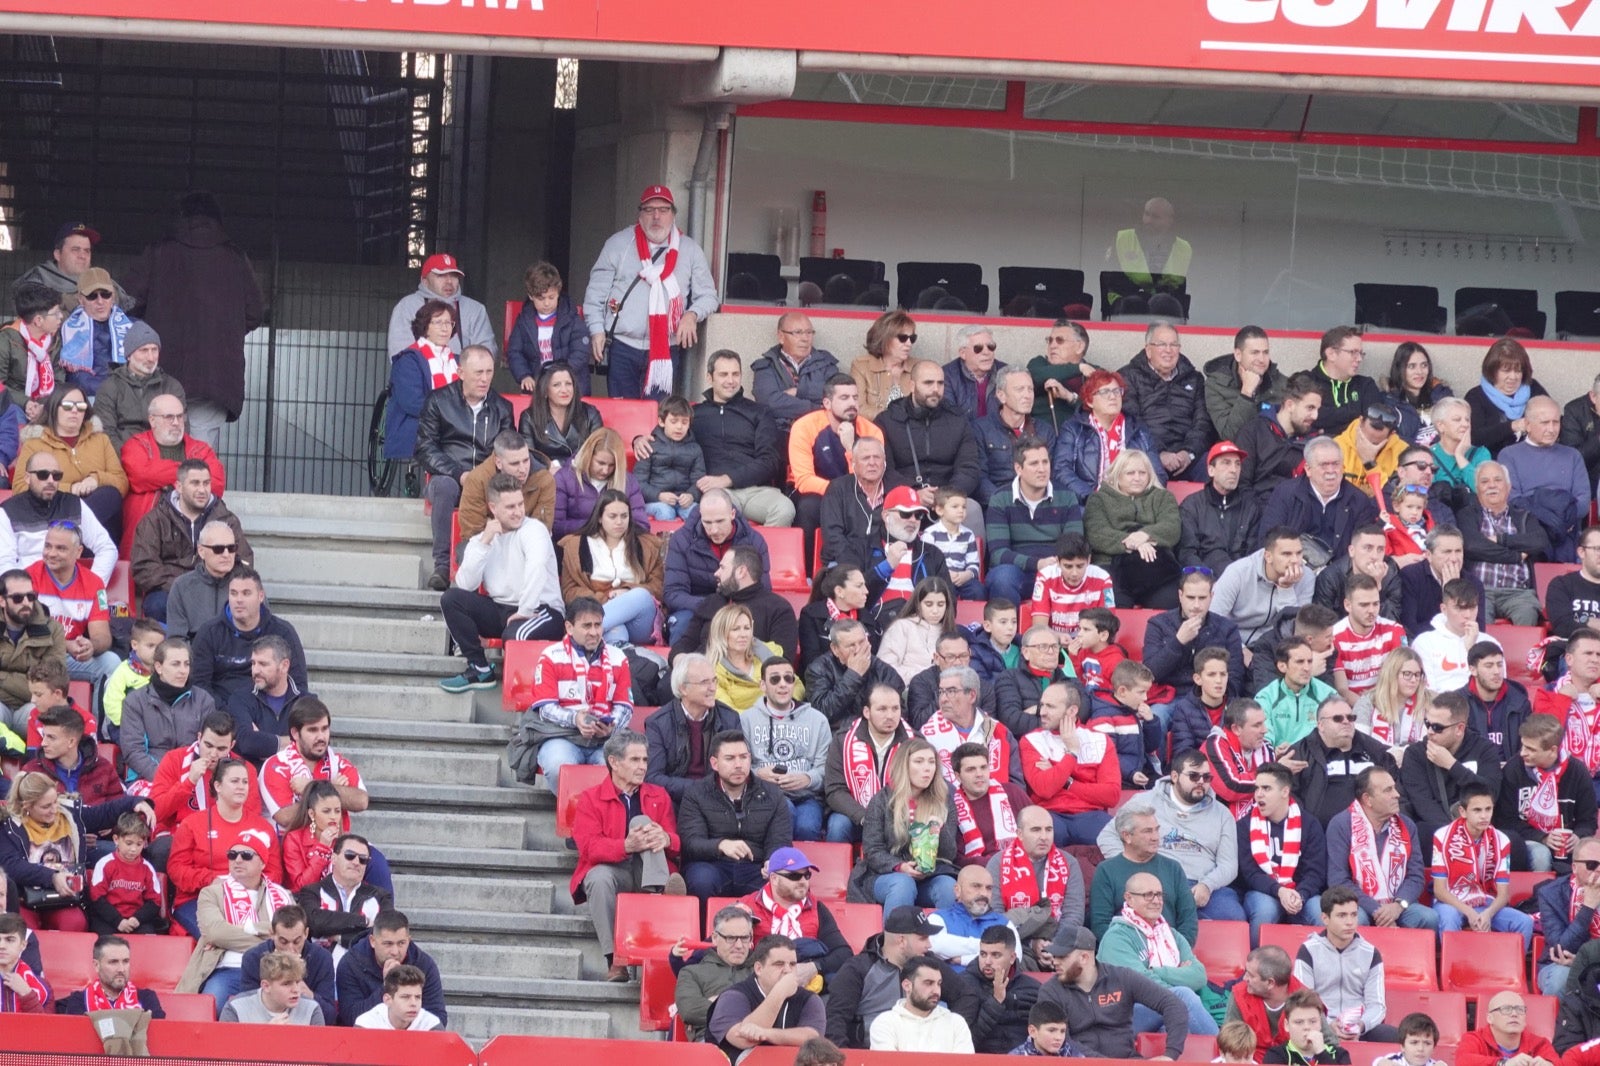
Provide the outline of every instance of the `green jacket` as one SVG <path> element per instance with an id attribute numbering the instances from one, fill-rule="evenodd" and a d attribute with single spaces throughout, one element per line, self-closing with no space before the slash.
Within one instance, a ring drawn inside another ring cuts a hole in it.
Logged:
<path id="1" fill-rule="evenodd" d="M 1273 746 L 1296 743 L 1315 729 L 1316 709 L 1326 699 L 1337 694 L 1335 688 L 1316 678 L 1312 678 L 1307 687 L 1298 694 L 1291 692 L 1281 677 L 1257 694 L 1256 698 L 1265 712 L 1268 730 L 1267 739 Z"/>
<path id="2" fill-rule="evenodd" d="M 691 1040 L 697 1039 L 708 1023 L 715 998 L 728 988 L 753 974 L 753 966 L 748 963 L 738 968 L 731 967 L 714 951 L 706 954 L 699 963 L 682 968 L 677 976 L 675 999 L 679 1013 L 690 1033 Z"/>
<path id="3" fill-rule="evenodd" d="M 1133 874 L 1143 872 L 1153 874 L 1161 883 L 1165 896 L 1163 913 L 1178 935 L 1192 943 L 1198 932 L 1198 918 L 1192 892 L 1182 866 L 1174 859 L 1158 854 L 1147 863 L 1136 864 L 1119 854 L 1101 861 L 1095 870 L 1090 888 L 1089 926 L 1097 937 L 1103 937 L 1123 905 L 1123 892 L 1127 881 Z"/>
<path id="4" fill-rule="evenodd" d="M 1121 540 L 1130 533 L 1143 528 L 1159 546 L 1175 550 L 1181 531 L 1180 511 L 1175 497 L 1161 485 L 1153 485 L 1137 496 L 1128 496 L 1105 487 L 1090 495 L 1085 503 L 1084 516 L 1085 534 L 1094 553 L 1093 563 L 1107 565 L 1114 556 L 1127 554 Z"/>
<path id="5" fill-rule="evenodd" d="M 100 387 L 95 398 L 95 412 L 119 453 L 124 444 L 132 437 L 150 428 L 148 413 L 148 405 L 157 395 L 170 394 L 186 402 L 186 394 L 182 384 L 160 367 L 143 379 L 136 378 L 128 365 L 124 364 L 114 368 Z"/>
<path id="6" fill-rule="evenodd" d="M 1163 985 L 1170 987 L 1184 987 L 1196 992 L 1208 982 L 1205 968 L 1197 960 L 1187 939 L 1174 929 L 1174 935 L 1182 965 L 1175 967 L 1154 967 L 1149 965 L 1147 944 L 1144 935 L 1130 922 L 1119 914 L 1112 919 L 1100 943 L 1096 956 L 1099 962 L 1122 967 L 1144 974 Z"/>
<path id="7" fill-rule="evenodd" d="M 1242 394 L 1236 359 L 1229 353 L 1210 360 L 1204 365 L 1206 407 L 1218 440 L 1234 440 L 1247 423 L 1259 416 L 1263 406 L 1280 404 L 1286 385 L 1286 377 L 1275 363 L 1270 363 L 1254 397 L 1246 397 Z"/>
<path id="8" fill-rule="evenodd" d="M 29 356 L 26 342 L 14 322 L 0 326 L 0 381 L 9 392 L 14 403 L 24 406 L 27 400 L 26 389 Z M 59 331 L 51 340 L 51 362 L 54 375 L 58 384 L 62 381 L 62 373 L 59 362 Z"/>

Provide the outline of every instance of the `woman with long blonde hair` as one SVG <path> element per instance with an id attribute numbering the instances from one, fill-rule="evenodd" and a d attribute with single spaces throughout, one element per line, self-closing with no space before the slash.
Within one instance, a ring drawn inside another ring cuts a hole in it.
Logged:
<path id="1" fill-rule="evenodd" d="M 953 904 L 959 837 L 949 788 L 941 771 L 937 750 L 925 739 L 915 735 L 900 745 L 891 758 L 887 785 L 870 800 L 864 820 L 862 858 L 851 873 L 848 899 L 853 902 L 878 902 L 887 913 L 900 906 L 916 905 L 939 908 Z"/>
<path id="2" fill-rule="evenodd" d="M 1415 651 L 1401 646 L 1390 652 L 1383 661 L 1375 685 L 1354 704 L 1358 729 L 1397 750 L 1426 737 L 1425 714 L 1433 699 L 1433 694 L 1426 684 L 1422 660 Z"/>
<path id="3" fill-rule="evenodd" d="M 763 664 L 770 658 L 783 656 L 783 650 L 776 642 L 755 640 L 753 614 L 744 604 L 729 603 L 718 610 L 709 623 L 706 653 L 714 665 L 717 678 L 717 700 L 743 713 L 762 697 L 761 675 Z M 793 698 L 798 702 L 804 699 L 803 682 L 797 681 Z"/>
<path id="4" fill-rule="evenodd" d="M 626 465 L 627 453 L 620 434 L 614 429 L 602 427 L 593 431 L 580 446 L 570 462 L 558 469 L 554 477 L 556 497 L 553 533 L 557 540 L 578 532 L 590 521 L 602 491 L 608 489 L 622 493 L 628 499 L 634 524 L 648 530 L 649 522 L 642 493 L 635 478 Z"/>

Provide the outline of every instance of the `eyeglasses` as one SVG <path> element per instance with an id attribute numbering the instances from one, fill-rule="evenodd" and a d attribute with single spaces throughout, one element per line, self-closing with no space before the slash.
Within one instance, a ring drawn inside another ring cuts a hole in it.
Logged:
<path id="1" fill-rule="evenodd" d="M 1100 396 L 1110 396 L 1119 397 L 1123 395 L 1125 391 L 1122 387 L 1108 386 L 1097 390 L 1093 395 L 1097 397 Z"/>
<path id="2" fill-rule="evenodd" d="M 1163 349 L 1179 349 L 1181 346 L 1179 342 L 1175 341 L 1171 342 L 1150 342 L 1147 346 L 1152 348 Z"/>
<path id="3" fill-rule="evenodd" d="M 236 543 L 222 544 L 212 545 L 202 544 L 198 546 L 217 555 L 236 553 L 239 549 Z"/>
<path id="4" fill-rule="evenodd" d="M 1209 772 L 1204 772 L 1198 773 L 1190 771 L 1185 771 L 1180 776 L 1192 781 L 1209 783 L 1214 779 L 1214 775 Z"/>
<path id="5" fill-rule="evenodd" d="M 1435 472 L 1437 468 L 1435 464 L 1424 460 L 1415 460 L 1401 465 L 1406 467 L 1425 470 L 1431 472 Z"/>
<path id="6" fill-rule="evenodd" d="M 1355 714 L 1332 714 L 1321 720 L 1338 724 L 1346 724 L 1353 723 L 1356 719 Z"/>
<path id="7" fill-rule="evenodd" d="M 343 860 L 356 862 L 363 866 L 369 865 L 371 861 L 371 855 L 359 853 L 349 850 L 343 850 L 342 855 Z"/>
<path id="8" fill-rule="evenodd" d="M 28 472 L 31 476 L 41 480 L 54 481 L 61 481 L 65 473 L 61 470 L 32 470 Z"/>
<path id="9" fill-rule="evenodd" d="M 1425 722 L 1424 724 L 1427 731 L 1433 734 L 1441 734 L 1450 728 L 1455 723 L 1448 723 L 1442 724 L 1434 722 Z"/>
<path id="10" fill-rule="evenodd" d="M 226 854 L 227 861 L 250 861 L 257 858 L 257 854 L 253 851 L 246 849 L 230 849 Z"/>
<path id="11" fill-rule="evenodd" d="M 906 333 L 895 334 L 896 339 L 902 343 L 906 343 L 915 344 L 918 339 L 918 334 L 914 333 L 904 334 Z"/>
<path id="12" fill-rule="evenodd" d="M 718 682 L 714 675 L 706 678 L 696 679 L 687 679 L 682 683 L 687 686 L 697 686 L 714 685 Z"/>
<path id="13" fill-rule="evenodd" d="M 84 294 L 83 299 L 93 301 L 100 301 L 113 299 L 114 294 L 110 290 L 96 290 L 87 294 Z"/>
<path id="14" fill-rule="evenodd" d="M 1164 890 L 1157 889 L 1145 892 L 1127 892 L 1126 895 L 1132 898 L 1148 900 L 1164 899 Z"/>
<path id="15" fill-rule="evenodd" d="M 792 673 L 769 675 L 767 679 L 769 683 L 778 684 L 786 684 L 791 685 L 795 683 L 797 679 L 796 675 Z"/>
<path id="16" fill-rule="evenodd" d="M 37 592 L 27 592 L 25 593 L 17 593 L 7 594 L 6 598 L 12 603 L 20 605 L 37 601 L 38 597 Z"/>
<path id="17" fill-rule="evenodd" d="M 1409 485 L 1401 487 L 1400 491 L 1402 495 L 1416 495 L 1426 498 L 1429 493 L 1428 489 L 1419 485 Z M 1431 472 L 1433 467 L 1426 467 Z"/>
<path id="18" fill-rule="evenodd" d="M 816 331 L 813 329 L 784 329 L 779 332 L 790 336 L 809 337 L 814 336 Z"/>
<path id="19" fill-rule="evenodd" d="M 670 215 L 675 213 L 675 208 L 668 206 L 643 206 L 639 208 L 640 215 Z"/>
<path id="20" fill-rule="evenodd" d="M 736 935 L 723 933 L 719 930 L 714 930 L 713 935 L 719 938 L 734 944 L 745 943 L 749 943 L 754 939 L 753 934 Z"/>
<path id="21" fill-rule="evenodd" d="M 975 353 L 986 351 L 991 352 L 997 351 L 997 344 L 993 343 L 986 344 L 971 344 L 970 348 Z"/>
<path id="22" fill-rule="evenodd" d="M 1420 680 L 1424 676 L 1421 671 L 1413 670 L 1401 670 L 1398 675 L 1401 679 L 1410 680 Z"/>
<path id="23" fill-rule="evenodd" d="M 1528 1008 L 1524 1005 L 1502 1005 L 1490 1009 L 1489 1013 L 1503 1013 L 1515 1016 L 1525 1015 Z"/>
<path id="24" fill-rule="evenodd" d="M 1061 649 L 1059 645 L 1055 644 L 1035 642 L 1035 643 L 1023 647 L 1023 652 L 1032 651 L 1046 651 L 1052 654 L 1059 654 Z"/>
<path id="25" fill-rule="evenodd" d="M 72 401 L 68 400 L 60 403 L 59 410 L 71 412 L 82 412 L 89 410 L 89 404 L 85 401 Z"/>
<path id="26" fill-rule="evenodd" d="M 938 696 L 956 696 L 961 694 L 966 690 L 960 687 L 940 687 L 938 690 Z"/>
<path id="27" fill-rule="evenodd" d="M 813 876 L 813 872 L 809 870 L 797 871 L 781 872 L 776 875 L 790 882 L 810 881 Z"/>
<path id="28" fill-rule="evenodd" d="M 153 421 L 165 421 L 182 422 L 185 418 L 185 412 L 179 412 L 170 414 L 164 413 L 154 413 L 149 416 Z"/>

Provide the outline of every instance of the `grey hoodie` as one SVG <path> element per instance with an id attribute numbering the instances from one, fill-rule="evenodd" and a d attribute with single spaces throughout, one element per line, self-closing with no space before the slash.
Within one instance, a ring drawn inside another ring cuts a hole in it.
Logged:
<path id="1" fill-rule="evenodd" d="M 450 347 L 459 356 L 463 346 L 482 345 L 497 355 L 498 347 L 491 321 L 484 304 L 459 293 L 454 300 L 459 314 L 459 333 L 450 339 Z M 431 299 L 444 299 L 419 282 L 417 290 L 398 301 L 392 312 L 387 334 L 388 354 L 392 356 L 413 345 L 412 321 L 425 302 Z"/>
<path id="2" fill-rule="evenodd" d="M 262 1003 L 259 990 L 238 995 L 228 1001 L 219 1015 L 219 1021 L 264 1024 L 271 1022 L 272 1016 Z M 320 1007 L 313 996 L 307 995 L 302 997 L 295 1007 L 289 1012 L 288 1024 L 321 1026 L 326 1024 Z"/>
<path id="3" fill-rule="evenodd" d="M 1191 882 L 1204 884 L 1213 891 L 1230 885 L 1237 877 L 1237 825 L 1228 808 L 1209 792 L 1201 802 L 1185 810 L 1174 797 L 1170 779 L 1162 779 L 1146 797 L 1136 797 L 1133 803 L 1147 802 L 1154 808 L 1160 831 L 1160 853 L 1178 862 Z M 1097 838 L 1097 844 L 1107 859 L 1123 854 L 1123 846 L 1113 823 L 1108 822 Z"/>
<path id="4" fill-rule="evenodd" d="M 810 786 L 801 793 L 785 792 L 793 799 L 820 798 L 825 767 L 832 739 L 830 724 L 826 716 L 806 703 L 799 703 L 781 716 L 772 711 L 764 697 L 740 715 L 741 728 L 751 749 L 753 770 L 783 763 L 789 773 L 804 772 L 810 777 Z"/>

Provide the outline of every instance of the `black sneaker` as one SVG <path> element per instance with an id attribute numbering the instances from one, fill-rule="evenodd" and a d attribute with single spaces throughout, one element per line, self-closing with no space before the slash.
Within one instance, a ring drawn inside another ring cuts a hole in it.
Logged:
<path id="1" fill-rule="evenodd" d="M 442 592 L 450 588 L 450 579 L 447 567 L 439 567 L 434 570 L 427 582 L 427 586 L 430 590 Z"/>

